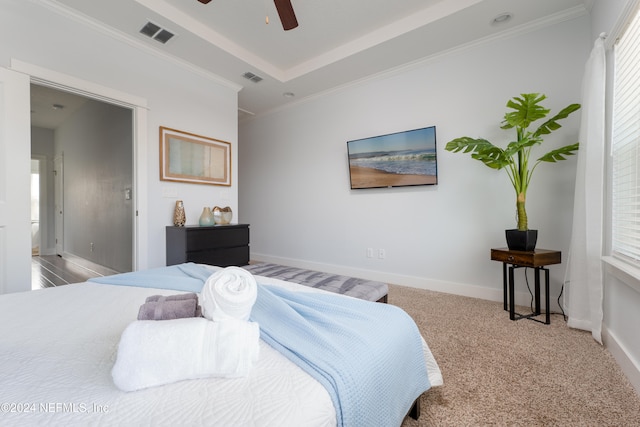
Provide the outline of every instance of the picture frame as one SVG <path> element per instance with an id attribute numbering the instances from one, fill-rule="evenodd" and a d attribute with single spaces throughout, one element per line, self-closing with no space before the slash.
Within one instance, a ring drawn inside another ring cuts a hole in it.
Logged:
<path id="1" fill-rule="evenodd" d="M 161 126 L 159 130 L 160 144 L 160 180 L 210 185 L 231 186 L 231 144 L 225 141 Z"/>

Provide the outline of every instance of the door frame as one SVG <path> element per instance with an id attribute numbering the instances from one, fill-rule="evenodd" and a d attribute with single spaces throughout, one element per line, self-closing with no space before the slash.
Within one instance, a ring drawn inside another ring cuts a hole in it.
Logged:
<path id="1" fill-rule="evenodd" d="M 133 198 L 134 202 L 132 252 L 133 256 L 132 265 L 134 271 L 148 268 L 148 247 L 147 192 L 139 190 L 148 188 L 147 157 L 147 100 L 127 93 L 92 82 L 20 61 L 12 58 L 10 69 L 30 76 L 31 82 L 39 85 L 51 87 L 131 109 L 133 114 Z"/>
<path id="2" fill-rule="evenodd" d="M 31 160 L 30 139 L 30 101 L 28 77 L 12 70 L 0 67 L 0 235 L 0 293 L 7 293 L 31 290 L 31 238 L 30 203 Z"/>
<path id="3" fill-rule="evenodd" d="M 53 161 L 54 183 L 54 202 L 55 210 L 54 214 L 55 232 L 55 254 L 62 256 L 64 249 L 64 223 L 63 219 L 64 205 L 64 154 L 62 152 L 59 156 L 55 156 Z"/>

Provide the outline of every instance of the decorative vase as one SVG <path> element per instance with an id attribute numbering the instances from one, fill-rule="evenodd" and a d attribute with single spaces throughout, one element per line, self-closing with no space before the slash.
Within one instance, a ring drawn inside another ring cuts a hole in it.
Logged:
<path id="1" fill-rule="evenodd" d="M 175 205 L 173 222 L 175 227 L 176 226 L 181 227 L 185 225 L 186 219 L 186 217 L 183 202 L 182 200 L 177 200 Z"/>
<path id="2" fill-rule="evenodd" d="M 208 207 L 204 207 L 201 215 L 199 219 L 199 225 L 202 226 L 212 226 L 216 223 L 214 223 L 214 218 L 210 208 Z"/>
<path id="3" fill-rule="evenodd" d="M 530 230 L 522 231 L 515 229 L 505 230 L 506 239 L 509 250 L 527 251 L 531 251 L 535 250 L 537 239 L 538 230 Z"/>
<path id="4" fill-rule="evenodd" d="M 213 207 L 213 212 L 214 222 L 217 224 L 225 225 L 230 223 L 232 219 L 233 214 L 231 208 L 227 206 L 228 207 L 221 208 L 217 206 Z"/>

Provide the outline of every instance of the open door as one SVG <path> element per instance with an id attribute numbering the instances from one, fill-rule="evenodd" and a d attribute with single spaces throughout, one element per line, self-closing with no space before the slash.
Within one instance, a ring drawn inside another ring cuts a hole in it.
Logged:
<path id="1" fill-rule="evenodd" d="M 31 235 L 30 212 L 30 163 L 31 159 L 30 136 L 30 76 L 0 67 L 0 293 L 26 291 L 31 289 Z"/>

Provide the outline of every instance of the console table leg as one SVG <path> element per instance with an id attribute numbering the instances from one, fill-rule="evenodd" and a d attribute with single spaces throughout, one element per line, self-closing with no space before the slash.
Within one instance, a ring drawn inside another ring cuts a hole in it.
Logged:
<path id="1" fill-rule="evenodd" d="M 509 310 L 510 320 L 515 320 L 515 303 L 514 280 L 514 267 L 510 265 L 509 270 Z"/>
<path id="2" fill-rule="evenodd" d="M 546 324 L 550 324 L 550 298 L 549 296 L 550 292 L 549 287 L 550 289 L 549 282 L 549 270 L 545 268 L 545 300 L 546 308 L 545 306 L 546 312 Z"/>
<path id="3" fill-rule="evenodd" d="M 507 263 L 503 263 L 503 294 L 504 310 L 507 311 L 508 309 L 508 305 L 507 300 L 508 296 L 507 277 Z"/>
<path id="4" fill-rule="evenodd" d="M 535 271 L 535 307 L 534 314 L 538 316 L 541 312 L 540 311 L 540 268 L 536 266 Z"/>

